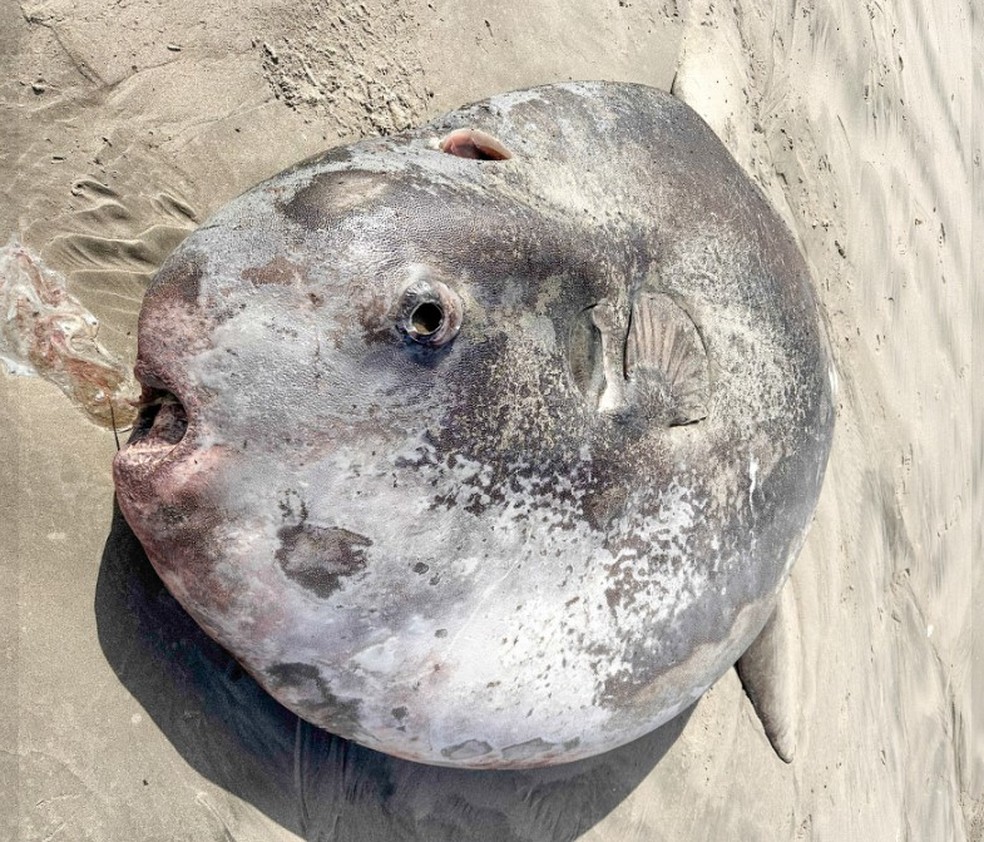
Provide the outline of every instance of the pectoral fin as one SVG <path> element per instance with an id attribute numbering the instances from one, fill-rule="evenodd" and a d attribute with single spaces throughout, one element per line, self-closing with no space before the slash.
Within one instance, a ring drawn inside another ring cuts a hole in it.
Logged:
<path id="1" fill-rule="evenodd" d="M 633 305 L 625 350 L 625 372 L 634 393 L 634 402 L 648 412 L 660 416 L 669 427 L 687 424 L 706 418 L 709 380 L 706 351 L 693 320 L 669 295 L 649 293 L 641 295 Z"/>
<path id="2" fill-rule="evenodd" d="M 739 676 L 750 700 L 763 725 L 766 735 L 779 757 L 787 763 L 791 762 L 795 752 L 799 728 L 799 707 L 802 694 L 800 667 L 800 637 L 797 611 L 791 587 L 788 582 L 780 594 L 776 609 L 760 634 L 736 664 Z"/>
<path id="3" fill-rule="evenodd" d="M 630 308 L 603 299 L 581 313 L 573 324 L 569 345 L 569 360 L 573 377 L 589 404 L 599 412 L 641 417 L 669 427 L 689 424 L 707 417 L 710 381 L 707 354 L 696 326 L 689 314 L 671 296 L 661 293 L 641 293 Z"/>

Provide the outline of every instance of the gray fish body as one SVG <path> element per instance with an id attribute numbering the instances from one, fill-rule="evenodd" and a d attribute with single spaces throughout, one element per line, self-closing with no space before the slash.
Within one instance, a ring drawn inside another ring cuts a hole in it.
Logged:
<path id="1" fill-rule="evenodd" d="M 788 231 L 699 116 L 667 94 L 632 84 L 576 83 L 510 93 L 457 111 L 419 130 L 329 151 L 265 182 L 226 206 L 172 254 L 147 293 L 139 328 L 138 376 L 146 387 L 142 421 L 114 464 L 120 506 L 167 586 L 192 616 L 281 702 L 312 723 L 381 751 L 422 762 L 488 768 L 544 765 L 575 760 L 618 746 L 662 724 L 697 699 L 746 649 L 770 616 L 816 505 L 832 434 L 831 370 L 805 266 Z M 440 139 L 463 127 L 487 132 L 512 153 L 505 160 L 475 160 L 440 151 Z"/>

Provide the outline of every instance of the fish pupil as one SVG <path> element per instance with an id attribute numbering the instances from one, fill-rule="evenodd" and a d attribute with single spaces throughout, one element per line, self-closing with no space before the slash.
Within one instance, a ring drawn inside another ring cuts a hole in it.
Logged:
<path id="1" fill-rule="evenodd" d="M 444 318 L 444 310 L 435 302 L 424 302 L 417 306 L 413 311 L 409 320 L 415 333 L 421 336 L 428 336 L 436 332 L 442 325 Z"/>

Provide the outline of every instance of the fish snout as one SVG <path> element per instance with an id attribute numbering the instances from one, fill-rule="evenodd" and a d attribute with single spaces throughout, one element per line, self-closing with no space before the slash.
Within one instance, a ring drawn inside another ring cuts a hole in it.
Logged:
<path id="1" fill-rule="evenodd" d="M 114 459 L 114 474 L 121 494 L 150 482 L 151 477 L 172 468 L 195 449 L 200 425 L 201 407 L 205 397 L 188 367 L 189 361 L 209 347 L 214 320 L 201 308 L 199 297 L 205 276 L 204 259 L 196 250 L 180 250 L 163 265 L 145 295 L 138 328 L 139 344 L 134 374 L 143 389 L 136 405 L 138 414 L 129 439 Z"/>
<path id="2" fill-rule="evenodd" d="M 169 485 L 183 485 L 180 476 L 194 469 L 201 439 L 199 419 L 200 397 L 193 389 L 183 387 L 178 377 L 159 374 L 139 358 L 135 367 L 135 375 L 143 390 L 136 405 L 138 413 L 128 440 L 115 456 L 113 464 L 114 479 L 121 504 L 126 510 L 128 501 L 160 499 Z"/>
<path id="3" fill-rule="evenodd" d="M 183 400 L 161 380 L 150 374 L 142 373 L 138 364 L 137 376 L 143 388 L 137 405 L 138 413 L 130 438 L 122 452 L 134 457 L 139 454 L 140 458 L 164 457 L 184 439 L 188 426 L 188 410 Z"/>

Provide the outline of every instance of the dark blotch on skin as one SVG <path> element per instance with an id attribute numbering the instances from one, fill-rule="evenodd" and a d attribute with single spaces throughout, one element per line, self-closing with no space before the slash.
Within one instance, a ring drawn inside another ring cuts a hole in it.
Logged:
<path id="1" fill-rule="evenodd" d="M 540 754 L 547 752 L 554 748 L 557 744 L 538 738 L 504 748 L 502 752 L 503 758 L 507 760 L 521 760 L 530 759 Z"/>
<path id="2" fill-rule="evenodd" d="M 176 297 L 185 303 L 192 305 L 196 304 L 200 293 L 200 283 L 204 275 L 203 262 L 196 252 L 189 252 L 180 258 L 167 261 L 156 276 L 148 292 L 147 298 L 160 296 L 165 297 Z"/>
<path id="3" fill-rule="evenodd" d="M 266 671 L 268 676 L 277 687 L 290 686 L 298 686 L 306 682 L 320 682 L 321 678 L 317 668 L 309 664 L 297 662 L 288 662 L 273 666 Z"/>
<path id="4" fill-rule="evenodd" d="M 313 665 L 299 662 L 286 662 L 266 669 L 265 674 L 273 689 L 294 688 L 310 699 L 317 699 L 321 701 L 306 701 L 305 706 L 322 721 L 330 721 L 333 732 L 350 739 L 361 733 L 360 716 L 360 701 L 356 699 L 344 700 L 340 699 L 332 693 L 329 685 L 321 676 L 317 668 Z"/>
<path id="5" fill-rule="evenodd" d="M 607 533 L 608 527 L 615 518 L 624 511 L 629 494 L 629 490 L 626 484 L 609 482 L 608 484 L 599 483 L 599 490 L 585 496 L 582 506 L 585 518 L 593 528 Z M 599 473 L 603 468 L 606 472 L 606 478 L 617 470 L 617 466 L 609 464 L 595 468 Z"/>
<path id="6" fill-rule="evenodd" d="M 365 536 L 337 527 L 320 527 L 305 523 L 284 527 L 277 532 L 282 546 L 275 552 L 275 557 L 288 578 L 322 598 L 327 598 L 341 587 L 341 580 L 345 577 L 354 575 L 365 569 L 367 563 L 366 550 L 373 542 Z"/>
<path id="7" fill-rule="evenodd" d="M 491 753 L 492 749 L 491 745 L 486 742 L 473 739 L 442 749 L 441 754 L 447 758 L 453 760 L 464 760 L 479 757 Z"/>
<path id="8" fill-rule="evenodd" d="M 305 228 L 312 230 L 323 230 L 352 211 L 365 212 L 372 209 L 373 204 L 371 200 L 386 193 L 392 184 L 392 177 L 383 174 L 357 170 L 321 172 L 305 187 L 300 189 L 291 199 L 279 206 L 288 218 Z"/>
<path id="9" fill-rule="evenodd" d="M 286 285 L 291 283 L 302 274 L 303 268 L 285 259 L 282 255 L 278 255 L 272 261 L 261 267 L 255 267 L 247 269 L 242 272 L 242 278 L 256 285 L 274 284 L 279 285 Z"/>

